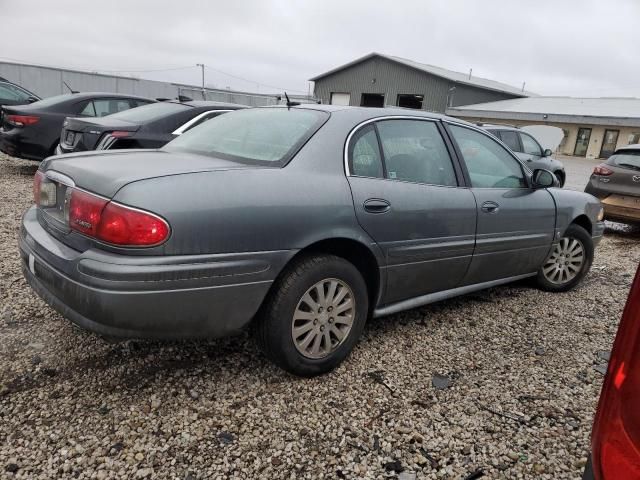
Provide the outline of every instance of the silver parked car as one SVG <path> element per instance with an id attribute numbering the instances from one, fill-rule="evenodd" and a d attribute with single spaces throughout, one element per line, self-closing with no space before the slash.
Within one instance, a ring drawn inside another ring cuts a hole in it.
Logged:
<path id="1" fill-rule="evenodd" d="M 328 371 L 344 360 L 356 343 L 368 317 L 386 315 L 458 295 L 530 277 L 546 290 L 564 291 L 575 287 L 587 273 L 603 230 L 601 203 L 589 194 L 558 189 L 553 174 L 543 170 L 530 171 L 491 134 L 465 122 L 427 112 L 315 105 L 248 109 L 225 114 L 195 128 L 160 149 L 80 153 L 48 158 L 37 172 L 34 185 L 36 205 L 24 214 L 20 243 L 24 274 L 36 293 L 77 325 L 107 336 L 130 338 L 222 337 L 252 325 L 267 357 L 294 374 L 313 375 Z"/>
<path id="2" fill-rule="evenodd" d="M 560 161 L 552 157 L 553 152 L 549 149 L 543 149 L 534 136 L 516 127 L 504 125 L 484 125 L 483 123 L 482 127 L 500 139 L 515 153 L 518 158 L 532 170 L 537 169 L 544 169 L 553 172 L 562 187 L 566 181 L 566 174 L 564 166 Z"/>
<path id="3" fill-rule="evenodd" d="M 640 143 L 619 148 L 602 164 L 596 166 L 584 191 L 599 198 L 603 204 L 605 219 L 633 224 L 640 224 Z"/>

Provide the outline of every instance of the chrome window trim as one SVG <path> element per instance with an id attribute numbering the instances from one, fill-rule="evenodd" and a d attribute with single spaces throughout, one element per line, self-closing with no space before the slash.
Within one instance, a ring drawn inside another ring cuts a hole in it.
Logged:
<path id="1" fill-rule="evenodd" d="M 383 177 L 370 177 L 352 174 L 349 168 L 349 156 L 348 154 L 351 141 L 353 136 L 361 129 L 372 123 L 387 120 L 416 120 L 437 123 L 440 119 L 419 116 L 405 115 L 393 115 L 389 116 L 378 117 L 366 120 L 356 125 L 351 131 L 347 137 L 344 150 L 344 165 L 346 176 L 350 177 L 389 181 L 437 187 L 448 188 L 467 188 L 461 184 L 455 185 L 447 185 L 433 184 L 418 182 L 414 182 L 407 180 L 392 179 Z M 445 141 L 443 138 L 443 143 L 447 146 Z M 453 166 L 453 159 L 450 157 Z"/>
<path id="2" fill-rule="evenodd" d="M 44 173 L 47 178 L 54 181 L 59 183 L 68 187 L 75 188 L 75 182 L 69 177 L 54 170 L 48 170 L 44 172 Z"/>
<path id="3" fill-rule="evenodd" d="M 198 115 L 185 123 L 172 132 L 172 135 L 180 135 L 186 131 L 191 125 L 195 123 L 202 118 L 213 113 L 226 113 L 234 110 L 209 110 Z"/>

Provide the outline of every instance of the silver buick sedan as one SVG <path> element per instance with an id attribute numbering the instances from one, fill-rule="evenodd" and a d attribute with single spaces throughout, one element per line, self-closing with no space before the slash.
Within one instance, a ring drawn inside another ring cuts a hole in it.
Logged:
<path id="1" fill-rule="evenodd" d="M 109 337 L 136 338 L 220 337 L 251 327 L 266 356 L 289 372 L 307 377 L 329 371 L 345 359 L 359 339 L 368 318 L 387 315 L 443 299 L 530 277 L 544 290 L 565 291 L 577 286 L 588 271 L 604 229 L 600 202 L 590 194 L 559 189 L 554 175 L 546 170 L 531 171 L 488 132 L 459 120 L 425 112 L 312 105 L 234 111 L 202 124 L 158 150 L 133 150 L 83 153 L 50 157 L 41 164 L 34 181 L 35 205 L 24 214 L 20 242 L 24 275 L 39 296 L 77 325 Z"/>

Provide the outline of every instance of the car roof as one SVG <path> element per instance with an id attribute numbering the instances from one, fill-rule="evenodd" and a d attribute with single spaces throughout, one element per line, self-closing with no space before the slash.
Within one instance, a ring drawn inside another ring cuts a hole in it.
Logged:
<path id="1" fill-rule="evenodd" d="M 343 106 L 309 103 L 311 104 L 302 104 L 290 107 L 293 109 L 304 109 L 322 111 L 332 114 L 350 115 L 361 120 L 366 120 L 380 117 L 399 116 L 404 116 L 424 118 L 439 120 L 446 120 L 461 124 L 477 127 L 475 124 L 439 113 L 422 110 L 396 107 L 381 107 L 383 108 L 371 107 Z M 275 105 L 261 108 L 289 108 L 285 105 Z"/>
<path id="2" fill-rule="evenodd" d="M 197 100 L 192 100 L 184 102 L 172 101 L 169 103 L 178 103 L 194 107 L 201 108 L 206 108 L 217 109 L 215 108 L 224 109 L 233 109 L 248 108 L 247 106 L 238 104 L 222 102 L 213 101 Z"/>
<path id="3" fill-rule="evenodd" d="M 511 125 L 498 124 L 478 123 L 476 125 L 484 129 L 499 130 L 522 131 L 519 127 Z"/>
<path id="4" fill-rule="evenodd" d="M 121 98 L 136 99 L 155 102 L 155 100 L 145 97 L 134 95 L 122 93 L 104 92 L 80 92 L 78 93 L 72 93 L 68 94 L 68 98 L 80 99 L 80 100 L 92 98 Z"/>
<path id="5" fill-rule="evenodd" d="M 619 147 L 616 149 L 615 153 L 627 151 L 640 151 L 640 144 L 631 144 L 625 146 Z"/>

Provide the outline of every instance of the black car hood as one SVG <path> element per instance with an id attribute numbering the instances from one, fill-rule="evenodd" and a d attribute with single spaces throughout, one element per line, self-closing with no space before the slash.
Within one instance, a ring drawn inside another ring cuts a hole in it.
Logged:
<path id="1" fill-rule="evenodd" d="M 189 153 L 169 152 L 162 150 L 115 150 L 75 153 L 59 156 L 50 157 L 41 165 L 40 170 L 59 172 L 71 178 L 77 186 L 86 190 L 111 199 L 118 190 L 129 183 L 151 178 L 207 171 L 254 168 L 263 168 L 217 158 Z"/>

